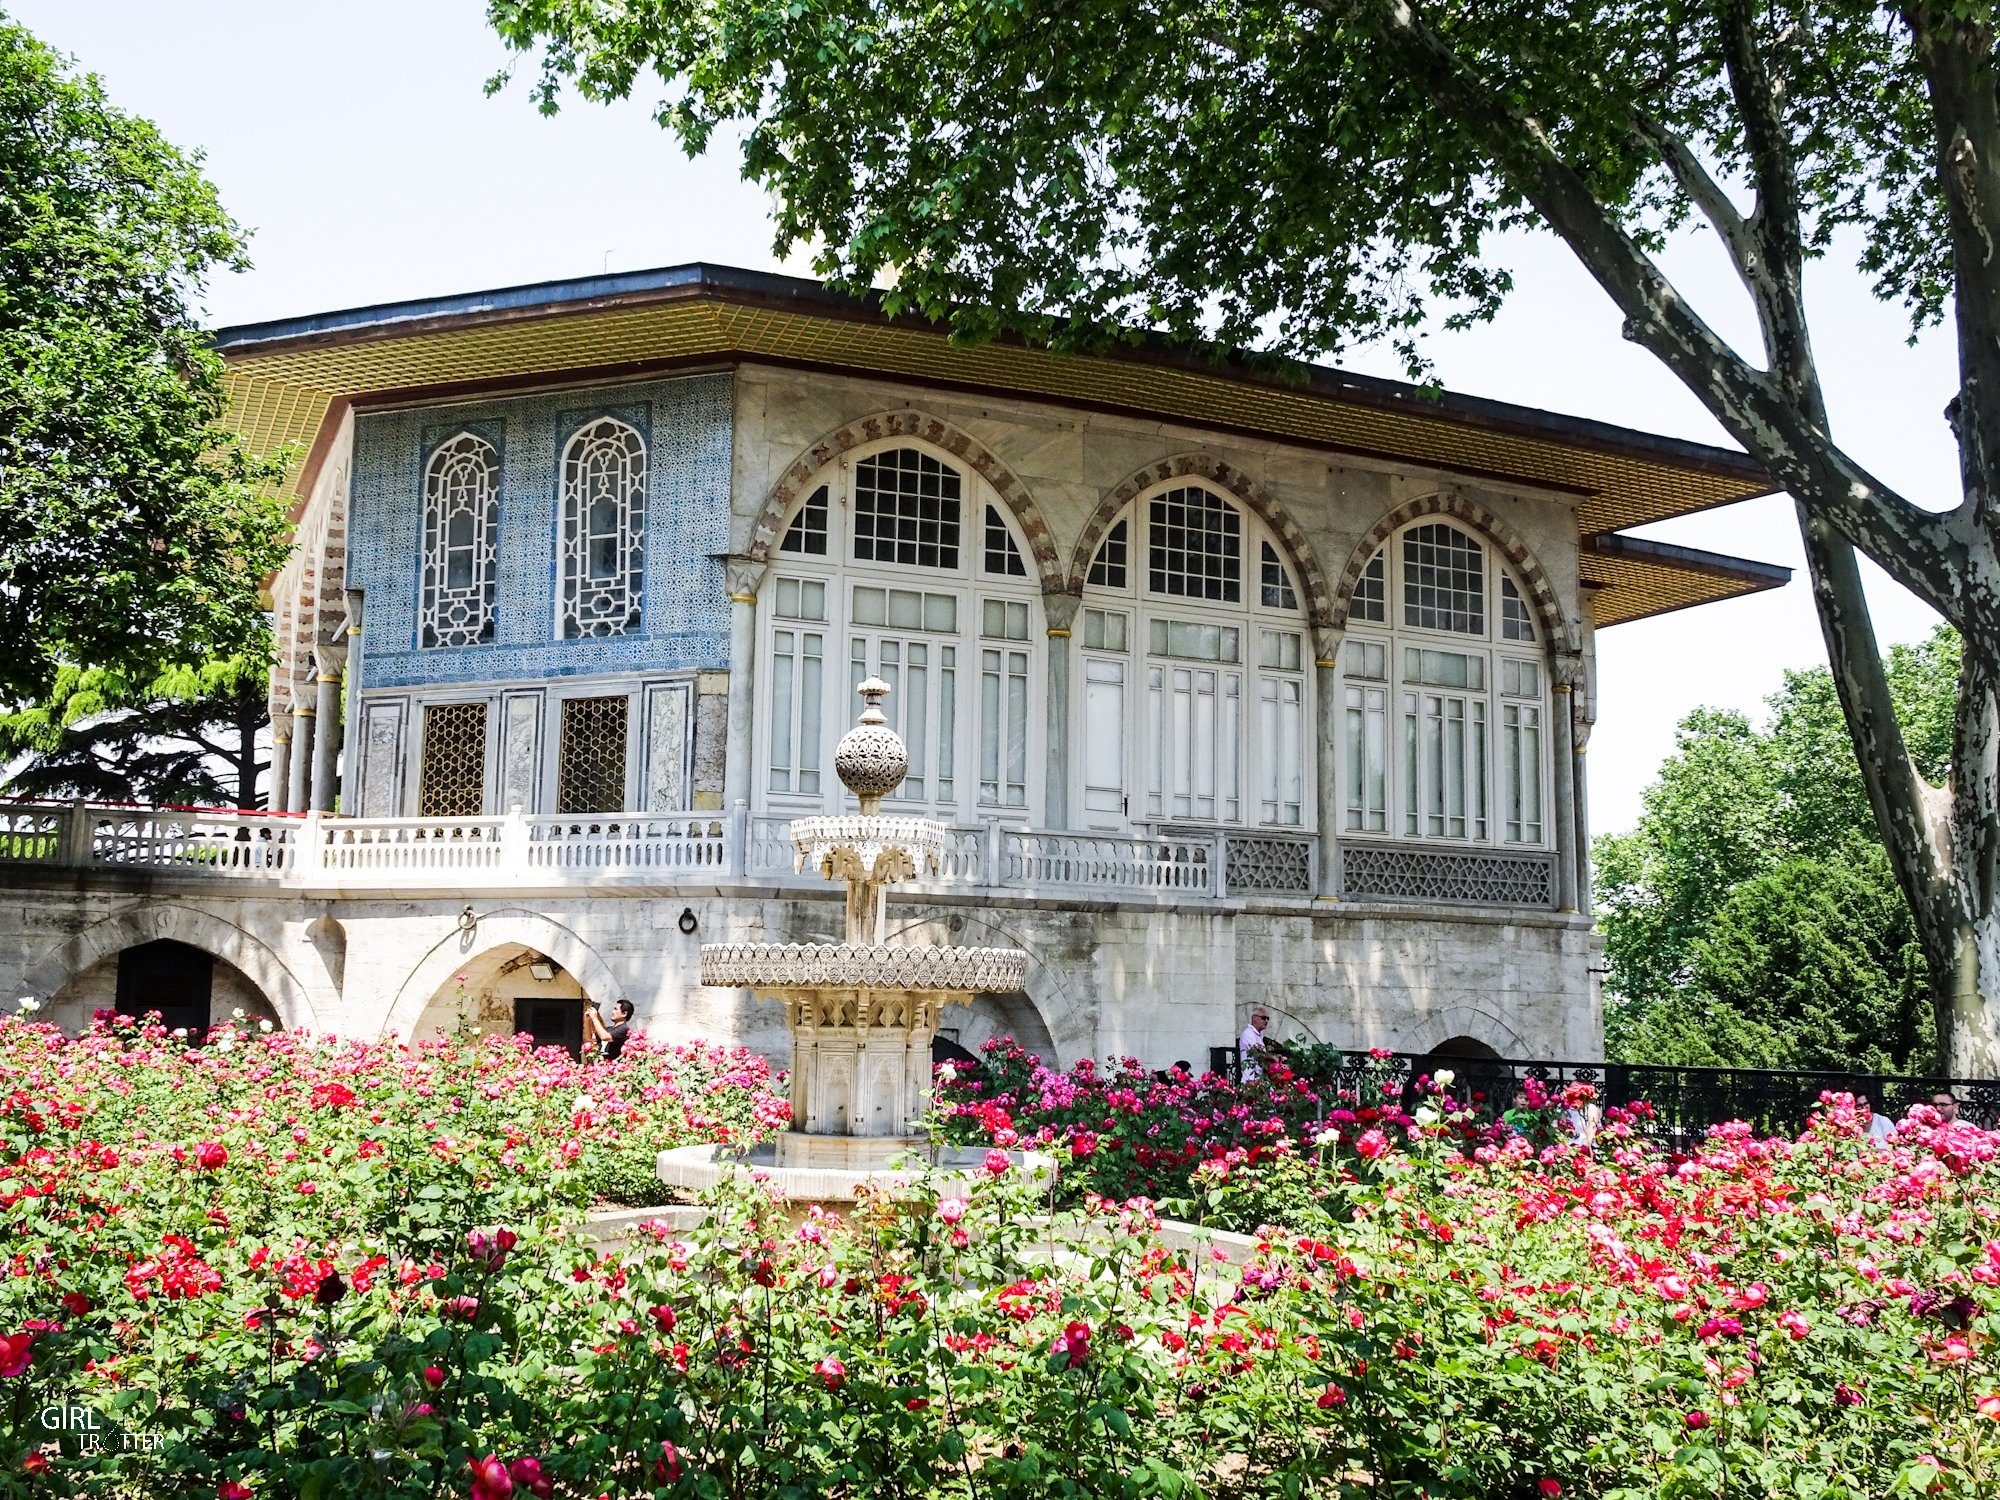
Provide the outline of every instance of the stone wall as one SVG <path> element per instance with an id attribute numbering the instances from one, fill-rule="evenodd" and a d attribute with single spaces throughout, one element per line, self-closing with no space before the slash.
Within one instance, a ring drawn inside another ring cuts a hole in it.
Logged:
<path id="1" fill-rule="evenodd" d="M 971 1043 L 1038 1019 L 1057 1059 L 1133 1054 L 1151 1065 L 1206 1060 L 1208 1047 L 1230 1042 L 1256 1004 L 1271 1006 L 1279 1035 L 1303 1035 L 1346 1046 L 1424 1050 L 1452 1036 L 1472 1036 L 1511 1056 L 1595 1057 L 1601 1032 L 1587 923 L 1553 916 L 1516 919 L 1318 903 L 1307 910 L 1245 900 L 1215 905 L 933 898 L 890 901 L 888 926 L 896 941 L 1015 945 L 1032 956 L 1025 996 L 944 1017 Z M 503 1027 L 506 993 L 490 979 L 502 960 L 533 950 L 562 966 L 561 993 L 583 993 L 601 1004 L 630 997 L 642 1027 L 661 1037 L 743 1043 L 781 1062 L 789 1051 L 780 1005 L 698 985 L 698 946 L 705 941 L 816 941 L 838 932 L 843 914 L 835 890 L 686 888 L 606 895 L 577 890 L 391 898 L 244 897 L 165 885 L 57 890 L 13 880 L 0 889 L 0 995 L 63 996 L 65 1022 L 81 1021 L 120 948 L 166 936 L 212 951 L 287 1024 L 362 1036 L 435 1034 L 457 1015 L 461 990 L 473 995 L 480 1025 Z M 218 966 L 218 1015 L 245 1001 Z M 680 932 L 682 911 L 695 912 L 698 932 Z M 521 993 L 557 993 L 528 985 L 515 973 Z"/>

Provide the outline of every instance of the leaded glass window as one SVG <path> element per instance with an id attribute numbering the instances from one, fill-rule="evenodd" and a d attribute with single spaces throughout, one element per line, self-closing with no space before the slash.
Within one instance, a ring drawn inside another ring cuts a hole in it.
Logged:
<path id="1" fill-rule="evenodd" d="M 989 504 L 985 509 L 984 538 L 984 571 L 990 575 L 1025 578 L 1027 572 L 1008 527 L 996 508 Z"/>
<path id="2" fill-rule="evenodd" d="M 425 817 L 475 817 L 484 811 L 485 765 L 487 737 L 487 705 L 481 701 L 427 705 L 425 709 L 419 780 L 418 815 Z"/>
<path id="3" fill-rule="evenodd" d="M 1471 635 L 1486 634 L 1484 549 L 1470 535 L 1448 524 L 1434 523 L 1412 527 L 1403 538 L 1403 621 L 1409 627 Z"/>
<path id="4" fill-rule="evenodd" d="M 1261 603 L 1266 607 L 1295 611 L 1298 606 L 1295 592 L 1286 568 L 1277 551 L 1269 541 L 1261 543 L 1260 580 Z"/>
<path id="5" fill-rule="evenodd" d="M 1532 642 L 1536 639 L 1534 624 L 1528 608 L 1512 578 L 1503 574 L 1501 580 L 1501 618 L 1503 638 L 1511 641 Z"/>
<path id="6" fill-rule="evenodd" d="M 425 468 L 424 536 L 420 598 L 420 644 L 425 648 L 472 646 L 492 640 L 494 631 L 495 549 L 498 527 L 499 454 L 491 443 L 471 433 L 460 433 L 437 447 Z"/>
<path id="7" fill-rule="evenodd" d="M 1184 488 L 1162 493 L 1149 503 L 1148 581 L 1152 593 L 1229 603 L 1241 601 L 1241 518 L 1233 506 L 1201 488 Z"/>
<path id="8" fill-rule="evenodd" d="M 1356 583 L 1350 605 L 1349 618 L 1351 622 L 1386 623 L 1386 551 L 1378 551 L 1365 568 Z"/>
<path id="9" fill-rule="evenodd" d="M 1129 524 L 1122 518 L 1108 532 L 1100 545 L 1089 571 L 1087 582 L 1093 586 L 1125 590 L 1129 585 Z"/>
<path id="10" fill-rule="evenodd" d="M 644 442 L 630 426 L 607 416 L 577 431 L 565 446 L 562 463 L 561 633 L 566 639 L 612 636 L 636 631 L 641 619 L 647 458 Z"/>
<path id="11" fill-rule="evenodd" d="M 855 559 L 954 570 L 959 568 L 962 482 L 957 471 L 916 449 L 894 449 L 863 459 L 855 467 L 853 521 Z"/>
<path id="12" fill-rule="evenodd" d="M 828 549 L 828 487 L 822 484 L 809 497 L 792 521 L 780 543 L 780 553 L 826 557 Z"/>
<path id="13" fill-rule="evenodd" d="M 627 745 L 630 700 L 624 696 L 568 698 L 562 701 L 558 763 L 556 811 L 560 814 L 606 813 L 623 811 L 626 799 Z"/>

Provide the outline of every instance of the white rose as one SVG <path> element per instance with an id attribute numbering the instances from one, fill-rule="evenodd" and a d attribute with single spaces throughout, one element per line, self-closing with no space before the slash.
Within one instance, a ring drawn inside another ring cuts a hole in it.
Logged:
<path id="1" fill-rule="evenodd" d="M 1428 1105 L 1418 1107 L 1413 1117 L 1419 1126 L 1428 1128 L 1439 1123 L 1442 1118 L 1441 1114 L 1434 1108 Z"/>
<path id="2" fill-rule="evenodd" d="M 1313 1140 L 1314 1145 L 1323 1148 L 1332 1146 L 1338 1143 L 1340 1138 L 1338 1129 L 1330 1128 L 1319 1133 Z"/>
<path id="3" fill-rule="evenodd" d="M 41 1008 L 39 1002 L 31 996 L 25 996 L 16 1001 L 18 1009 L 24 1013 L 32 1013 L 37 1011 Z"/>
<path id="4" fill-rule="evenodd" d="M 576 1097 L 574 1107 L 576 1111 L 588 1113 L 596 1110 L 596 1104 L 593 1098 L 586 1094 L 581 1094 Z"/>
<path id="5" fill-rule="evenodd" d="M 1439 1069 L 1432 1076 L 1433 1083 L 1440 1088 L 1448 1089 L 1455 1083 L 1456 1079 L 1455 1071 L 1450 1069 Z"/>
<path id="6" fill-rule="evenodd" d="M 188 1034 L 187 1028 L 175 1028 L 171 1034 L 174 1038 L 185 1039 Z"/>
<path id="7" fill-rule="evenodd" d="M 245 1010 L 241 1007 L 235 1007 L 231 1013 L 231 1019 L 235 1021 L 242 1021 L 246 1016 Z"/>
<path id="8" fill-rule="evenodd" d="M 260 1020 L 258 1024 L 260 1032 L 269 1033 L 274 1029 L 272 1022 L 265 1020 Z"/>
<path id="9" fill-rule="evenodd" d="M 948 1061 L 939 1065 L 936 1071 L 936 1078 L 938 1082 L 948 1085 L 954 1082 L 957 1076 L 954 1064 Z"/>

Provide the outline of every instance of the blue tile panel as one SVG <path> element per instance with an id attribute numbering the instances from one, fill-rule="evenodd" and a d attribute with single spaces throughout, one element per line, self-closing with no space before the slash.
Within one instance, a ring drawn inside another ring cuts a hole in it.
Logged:
<path id="1" fill-rule="evenodd" d="M 719 374 L 358 416 L 350 497 L 348 585 L 366 590 L 363 688 L 494 681 L 525 681 L 637 671 L 727 667 L 730 619 L 723 567 L 711 556 L 727 549 L 732 429 L 731 377 Z M 555 614 L 560 451 L 573 431 L 607 414 L 633 425 L 646 440 L 648 482 L 641 628 L 622 637 L 558 640 Z M 424 466 L 436 445 L 467 429 L 495 443 L 501 456 L 495 640 L 481 646 L 423 649 L 417 647 Z"/>

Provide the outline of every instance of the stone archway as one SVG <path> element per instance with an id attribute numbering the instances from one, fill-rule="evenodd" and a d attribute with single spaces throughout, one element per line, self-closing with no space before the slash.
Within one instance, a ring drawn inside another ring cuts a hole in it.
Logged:
<path id="1" fill-rule="evenodd" d="M 625 988 L 599 953 L 570 928 L 548 917 L 522 909 L 503 909 L 480 914 L 469 932 L 455 926 L 436 941 L 401 984 L 382 1025 L 382 1039 L 413 1038 L 439 998 L 450 994 L 457 976 L 494 953 L 532 952 L 547 956 L 573 981 L 581 995 L 606 1008 L 625 998 Z"/>
<path id="2" fill-rule="evenodd" d="M 127 949 L 167 938 L 202 950 L 230 966 L 263 996 L 285 1028 L 310 1030 L 317 1027 L 321 1014 L 331 1014 L 338 1006 L 338 996 L 301 980 L 269 945 L 238 926 L 199 909 L 170 902 L 152 900 L 100 920 L 47 951 L 27 972 L 26 989 L 37 998 L 52 999 L 75 979 Z"/>
<path id="3" fill-rule="evenodd" d="M 1485 1049 L 1488 1055 L 1501 1058 L 1520 1058 L 1530 1051 L 1521 1035 L 1495 1013 L 1462 1003 L 1427 1018 L 1410 1050 L 1432 1054 L 1448 1043 Z M 1477 1054 L 1462 1051 L 1451 1055 L 1466 1058 Z"/>
<path id="4" fill-rule="evenodd" d="M 1310 626 L 1319 631 L 1330 627 L 1334 619 L 1333 594 L 1327 577 L 1305 535 L 1280 501 L 1263 485 L 1233 465 L 1206 453 L 1187 453 L 1149 464 L 1124 479 L 1105 496 L 1086 522 L 1072 557 L 1066 589 L 1080 596 L 1100 542 L 1130 503 L 1145 490 L 1177 478 L 1198 477 L 1216 484 L 1266 523 L 1279 538 L 1299 571 L 1302 597 Z"/>
<path id="5" fill-rule="evenodd" d="M 1447 517 L 1482 535 L 1506 559 L 1527 587 L 1529 602 L 1547 644 L 1559 651 L 1573 652 L 1580 649 L 1579 627 L 1565 615 L 1554 587 L 1539 559 L 1510 525 L 1485 506 L 1456 491 L 1440 491 L 1405 502 L 1381 517 L 1353 550 L 1342 573 L 1334 598 L 1335 618 L 1344 629 L 1356 584 L 1375 554 L 1398 531 L 1415 520 L 1434 515 Z"/>
<path id="6" fill-rule="evenodd" d="M 1064 592 L 1066 585 L 1053 534 L 1027 487 L 995 455 L 968 434 L 939 419 L 914 410 L 898 410 L 847 423 L 819 440 L 790 464 L 771 489 L 753 526 L 747 558 L 760 569 L 769 562 L 787 517 L 815 475 L 843 453 L 869 443 L 902 436 L 918 439 L 957 458 L 985 479 L 1020 526 L 1032 556 L 1034 569 L 1043 593 Z"/>
<path id="7" fill-rule="evenodd" d="M 1003 997 L 981 997 L 994 1002 L 985 1009 L 950 1007 L 943 1012 L 947 1027 L 959 1020 L 972 1025 L 990 1025 L 1009 1014 L 1008 1007 L 1026 1007 L 1041 1032 L 1029 1048 L 1049 1058 L 1055 1066 L 1066 1067 L 1095 1053 L 1096 1029 L 1094 1015 L 1072 991 L 1060 968 L 1038 956 L 1045 944 L 1032 943 L 985 912 L 957 909 L 908 918 L 885 935 L 885 940 L 1023 949 L 1030 956 L 1025 990 Z M 989 1029 L 979 1040 L 1002 1032 Z"/>

